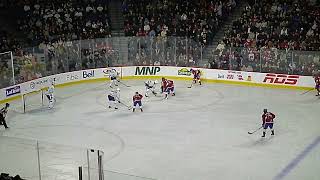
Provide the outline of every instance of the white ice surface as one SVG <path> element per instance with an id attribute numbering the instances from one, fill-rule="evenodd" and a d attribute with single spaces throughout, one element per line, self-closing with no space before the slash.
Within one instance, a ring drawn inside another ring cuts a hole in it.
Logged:
<path id="1" fill-rule="evenodd" d="M 123 106 L 119 105 L 120 110 L 113 110 L 107 109 L 106 94 L 109 88 L 103 83 L 90 83 L 61 88 L 56 88 L 57 105 L 52 111 L 40 107 L 40 96 L 36 94 L 29 97 L 27 101 L 28 112 L 22 115 L 20 101 L 14 102 L 6 118 L 10 129 L 5 131 L 1 125 L 0 135 L 15 138 L 11 139 L 0 137 L 0 171 L 36 179 L 38 172 L 35 145 L 35 141 L 26 142 L 16 138 L 22 138 L 40 141 L 41 169 L 46 179 L 76 179 L 77 167 L 86 164 L 86 148 L 100 149 L 104 151 L 104 169 L 111 171 L 153 178 L 160 180 L 268 180 L 273 178 L 293 159 L 320 134 L 319 108 L 320 100 L 311 92 L 305 95 L 301 95 L 301 91 L 238 86 L 218 84 L 208 84 L 187 88 L 189 82 L 177 81 L 176 86 L 176 96 L 165 100 L 160 97 L 143 98 L 144 112 L 137 111 L 133 113 Z M 318 180 L 320 176 L 320 147 L 318 146 L 283 179 L 290 180 Z M 254 130 L 261 125 L 261 114 L 264 107 L 276 114 L 275 125 L 275 136 L 271 137 L 269 131 L 266 138 L 261 138 L 261 131 L 249 136 L 248 131 Z M 131 98 L 135 91 L 144 92 L 143 81 L 125 81 L 131 88 L 121 86 L 121 97 L 123 102 L 131 105 Z M 73 147 L 65 147 L 61 145 L 67 145 Z M 117 179 L 127 179 L 123 177 Z"/>

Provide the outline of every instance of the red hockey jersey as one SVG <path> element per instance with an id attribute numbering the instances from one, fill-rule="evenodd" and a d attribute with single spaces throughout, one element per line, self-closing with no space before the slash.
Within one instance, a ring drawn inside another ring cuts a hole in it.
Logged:
<path id="1" fill-rule="evenodd" d="M 262 115 L 262 117 L 263 124 L 266 123 L 273 123 L 273 121 L 275 117 L 276 116 L 272 113 L 270 112 L 268 112 Z"/>
<path id="2" fill-rule="evenodd" d="M 139 101 L 141 101 L 143 97 L 141 94 L 137 94 L 133 96 L 133 100 L 134 102 Z"/>

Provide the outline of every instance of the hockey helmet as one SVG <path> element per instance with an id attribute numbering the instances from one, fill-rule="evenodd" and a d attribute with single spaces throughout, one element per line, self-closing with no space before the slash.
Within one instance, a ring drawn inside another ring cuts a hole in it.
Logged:
<path id="1" fill-rule="evenodd" d="M 140 94 L 138 93 L 140 92 L 135 92 L 136 95 Z"/>
<path id="2" fill-rule="evenodd" d="M 7 103 L 6 102 L 5 107 L 9 107 L 10 105 L 11 104 Z"/>
<path id="3" fill-rule="evenodd" d="M 153 82 L 156 84 L 158 84 L 158 81 L 156 80 Z"/>
<path id="4" fill-rule="evenodd" d="M 263 112 L 266 113 L 267 113 L 267 109 L 263 109 Z"/>
<path id="5" fill-rule="evenodd" d="M 115 89 L 119 92 L 120 92 L 120 88 Z"/>
<path id="6" fill-rule="evenodd" d="M 163 76 L 162 79 L 162 81 L 165 81 L 166 80 Z"/>

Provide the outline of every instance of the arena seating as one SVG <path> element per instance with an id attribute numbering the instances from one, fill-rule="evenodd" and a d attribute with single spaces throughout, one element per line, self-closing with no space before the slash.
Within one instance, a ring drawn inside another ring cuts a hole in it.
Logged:
<path id="1" fill-rule="evenodd" d="M 44 0 L 40 0 L 36 1 L 25 1 L 18 3 L 18 6 L 23 18 L 18 20 L 18 24 L 20 32 L 28 32 L 27 37 L 30 43 L 37 45 L 43 42 L 49 42 L 61 40 L 65 41 L 79 39 L 90 39 L 102 37 L 109 37 L 111 33 L 110 22 L 108 15 L 108 6 L 107 1 L 99 0 L 92 0 L 88 1 L 84 0 L 52 0 L 48 1 Z"/>
<path id="2" fill-rule="evenodd" d="M 273 47 L 280 49 L 302 50 L 315 51 L 320 51 L 320 45 L 319 26 L 320 20 L 320 7 L 310 3 L 308 0 L 289 0 L 285 1 L 269 0 L 261 0 L 252 5 L 247 6 L 243 11 L 242 15 L 238 20 L 234 21 L 232 29 L 225 33 L 224 42 L 226 46 L 241 47 L 255 47 L 259 48 L 266 47 L 270 48 Z"/>
<path id="3" fill-rule="evenodd" d="M 249 4 L 243 11 L 242 15 L 234 22 L 232 27 L 227 31 L 209 63 L 211 68 L 251 71 L 311 75 L 314 70 L 320 67 L 320 34 L 319 30 L 320 16 L 320 10 L 319 5 L 312 4 L 310 0 L 264 0 L 258 1 L 248 0 Z M 205 56 L 205 52 L 200 53 L 204 45 L 210 45 L 214 35 L 222 25 L 224 20 L 229 16 L 237 4 L 235 0 L 224 1 L 212 0 L 191 1 L 175 0 L 124 0 L 122 6 L 125 23 L 124 31 L 126 36 L 136 36 L 140 38 L 138 43 L 134 38 L 128 45 L 129 59 L 134 65 L 149 64 L 173 65 L 188 66 L 196 66 L 200 57 Z M 42 0 L 35 1 L 27 0 L 5 0 L 0 2 L 0 9 L 16 8 L 18 16 L 23 18 L 17 20 L 19 33 L 25 34 L 25 38 L 28 42 L 28 46 L 35 46 L 38 52 L 43 53 L 44 49 L 48 49 L 46 56 L 50 62 L 54 53 L 59 62 L 59 72 L 64 72 L 70 70 L 64 68 L 63 55 L 65 48 L 59 48 L 71 40 L 111 37 L 111 29 L 108 15 L 108 1 L 100 0 L 54 0 L 50 1 Z M 21 66 L 32 72 L 31 64 L 41 64 L 41 58 L 28 54 L 31 52 L 35 53 L 34 49 L 27 51 L 19 49 L 21 43 L 6 31 L 0 31 L 0 52 L 12 50 L 16 53 Z M 90 50 L 90 46 L 81 49 L 82 68 L 93 67 L 88 62 L 92 62 L 92 54 L 96 51 Z M 152 51 L 148 40 L 144 37 L 156 37 L 153 46 L 159 48 Z M 0 63 L 1 74 L 9 74 L 5 67 L 5 63 Z M 112 56 L 118 56 L 118 52 L 109 47 Z M 32 75 L 31 79 L 46 74 L 45 72 Z M 194 40 L 186 43 L 186 36 Z M 166 53 L 166 62 L 160 62 L 163 58 Z M 181 37 L 179 40 L 168 36 Z M 75 70 L 80 67 L 70 67 Z M 72 57 L 79 57 L 78 53 Z M 106 57 L 105 53 L 99 54 Z M 53 53 L 52 49 L 58 50 Z"/>
<path id="4" fill-rule="evenodd" d="M 195 39 L 203 44 L 210 44 L 213 37 L 221 25 L 221 21 L 225 19 L 231 13 L 232 9 L 236 6 L 236 2 L 234 0 L 226 1 L 209 0 L 195 1 L 173 0 L 159 0 L 155 1 L 149 0 L 125 0 L 123 3 L 123 12 L 125 16 L 125 32 L 126 36 L 186 36 Z"/>
<path id="5" fill-rule="evenodd" d="M 11 35 L 6 31 L 4 30 L 0 30 L 0 52 L 13 51 L 19 48 L 19 44 L 16 39 L 11 36 L 13 35 L 9 36 Z"/>

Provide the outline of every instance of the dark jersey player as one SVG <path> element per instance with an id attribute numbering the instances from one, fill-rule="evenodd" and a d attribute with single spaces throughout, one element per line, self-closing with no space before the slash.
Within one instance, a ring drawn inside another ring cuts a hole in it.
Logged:
<path id="1" fill-rule="evenodd" d="M 6 103 L 5 107 L 1 109 L 0 110 L 0 125 L 4 125 L 4 126 L 7 130 L 9 128 L 6 123 L 5 119 L 8 109 L 10 105 L 11 104 Z"/>
<path id="2" fill-rule="evenodd" d="M 264 130 L 263 129 L 263 133 L 262 137 L 265 137 L 266 133 L 266 131 L 269 127 L 271 130 L 271 135 L 274 135 L 274 131 L 273 127 L 275 116 L 273 113 L 267 111 L 267 109 L 265 109 L 263 110 L 262 121 L 263 122 L 262 126 Z"/>
<path id="3" fill-rule="evenodd" d="M 318 74 L 314 76 L 315 84 L 315 88 L 317 91 L 317 92 L 316 96 L 320 96 L 320 74 Z"/>
<path id="4" fill-rule="evenodd" d="M 201 78 L 200 80 L 201 76 L 201 71 L 200 70 L 192 69 L 190 70 L 193 75 L 193 83 L 196 84 L 198 82 L 201 86 Z"/>

